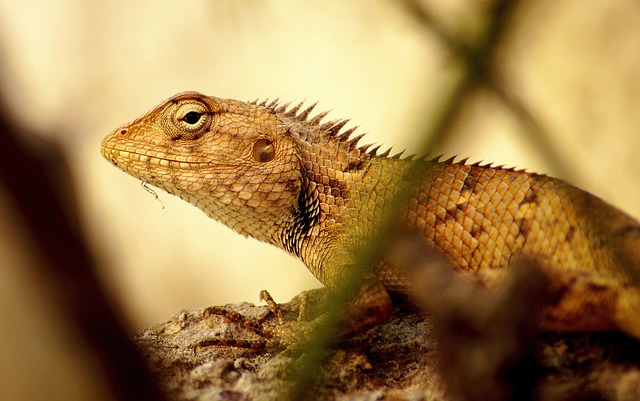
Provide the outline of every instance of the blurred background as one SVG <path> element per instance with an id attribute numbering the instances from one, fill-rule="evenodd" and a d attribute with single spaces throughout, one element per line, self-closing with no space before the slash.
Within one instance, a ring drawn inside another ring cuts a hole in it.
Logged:
<path id="1" fill-rule="evenodd" d="M 0 85 L 11 116 L 17 123 L 42 136 L 60 143 L 72 169 L 84 229 L 98 258 L 100 278 L 136 332 L 167 319 L 180 310 L 242 301 L 257 302 L 260 289 L 268 289 L 278 302 L 285 302 L 300 291 L 321 286 L 301 263 L 277 249 L 240 236 L 210 219 L 196 208 L 157 189 L 158 200 L 136 181 L 101 158 L 98 147 L 104 135 L 144 113 L 174 93 L 193 89 L 214 96 L 249 100 L 269 98 L 320 103 L 317 110 L 331 109 L 330 118 L 348 117 L 373 142 L 415 153 L 430 119 L 459 70 L 454 54 L 416 18 L 407 2 L 390 0 L 364 1 L 210 0 L 113 2 L 72 0 L 44 1 L 40 0 L 0 1 Z M 640 217 L 640 179 L 637 174 L 640 140 L 640 4 L 635 0 L 570 0 L 562 1 L 524 1 L 507 41 L 500 48 L 498 68 L 501 81 L 520 97 L 552 144 L 553 154 L 541 147 L 509 109 L 488 91 L 476 93 L 455 126 L 454 135 L 433 150 L 434 154 L 458 155 L 561 177 L 608 200 L 635 217 Z M 0 361 L 13 361 L 6 367 L 0 364 L 0 399 L 37 399 L 40 390 L 50 399 L 93 399 L 100 385 L 89 378 L 91 366 L 80 369 L 66 362 L 76 354 L 73 335 L 65 331 L 49 305 L 43 284 L 26 273 L 31 253 L 19 243 L 19 228 L 0 186 L 0 315 L 6 322 L 0 330 Z M 488 0 L 421 1 L 448 31 L 471 42 L 486 24 Z M 46 389 L 29 389 L 29 376 L 53 378 Z M 82 384 L 67 387 L 67 379 Z"/>

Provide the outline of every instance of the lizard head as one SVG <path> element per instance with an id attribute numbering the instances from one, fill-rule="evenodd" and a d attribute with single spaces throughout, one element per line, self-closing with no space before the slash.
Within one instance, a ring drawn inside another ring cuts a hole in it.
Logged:
<path id="1" fill-rule="evenodd" d="M 304 180 L 298 148 L 286 125 L 272 110 L 252 103 L 209 97 L 192 91 L 174 96 L 140 118 L 115 130 L 102 141 L 101 154 L 114 165 L 132 176 L 182 198 L 203 210 L 206 214 L 244 235 L 282 246 L 282 226 L 300 218 L 300 208 L 305 206 L 305 199 L 301 193 Z"/>

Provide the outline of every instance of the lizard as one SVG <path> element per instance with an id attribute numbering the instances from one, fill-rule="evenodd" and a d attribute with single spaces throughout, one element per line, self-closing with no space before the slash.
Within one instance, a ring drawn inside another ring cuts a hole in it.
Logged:
<path id="1" fill-rule="evenodd" d="M 456 273 L 477 273 L 508 270 L 519 257 L 535 260 L 563 292 L 545 312 L 540 324 L 543 329 L 562 331 L 620 331 L 640 339 L 640 225 L 637 220 L 599 198 L 560 179 L 522 170 L 460 160 L 393 155 L 377 146 L 359 144 L 364 135 L 355 133 L 356 128 L 345 128 L 348 119 L 325 121 L 327 111 L 312 115 L 316 104 L 309 106 L 271 101 L 242 101 L 212 97 L 195 92 L 185 92 L 173 96 L 143 116 L 114 130 L 101 142 L 101 154 L 115 166 L 138 179 L 186 200 L 239 234 L 269 243 L 300 259 L 320 282 L 331 290 L 339 288 L 364 241 L 369 239 L 405 181 L 405 173 L 418 162 L 426 167 L 408 193 L 408 199 L 396 213 L 399 224 L 418 234 Z M 413 288 L 405 275 L 390 263 L 381 260 L 364 280 L 354 304 L 372 316 L 365 324 L 368 328 L 386 319 L 392 313 L 390 293 L 410 294 Z"/>

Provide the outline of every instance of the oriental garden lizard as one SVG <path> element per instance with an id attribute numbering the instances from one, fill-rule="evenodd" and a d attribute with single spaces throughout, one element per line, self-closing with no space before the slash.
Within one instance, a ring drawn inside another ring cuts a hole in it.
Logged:
<path id="1" fill-rule="evenodd" d="M 426 168 L 409 192 L 407 200 L 395 213 L 399 224 L 417 234 L 455 271 L 466 274 L 508 270 L 518 258 L 533 259 L 549 278 L 551 284 L 563 289 L 557 300 L 545 310 L 540 324 L 543 329 L 563 331 L 619 330 L 640 339 L 640 225 L 635 219 L 598 198 L 559 179 L 515 169 L 462 161 L 403 157 L 358 143 L 362 136 L 354 134 L 355 128 L 345 130 L 346 120 L 323 121 L 327 112 L 311 116 L 313 108 L 272 102 L 248 102 L 210 97 L 192 91 L 174 96 L 140 118 L 115 130 L 102 141 L 101 154 L 112 164 L 139 179 L 182 198 L 240 234 L 272 244 L 302 260 L 311 272 L 330 289 L 339 288 L 358 251 L 380 224 L 383 215 L 405 182 L 405 172 L 418 162 Z M 369 323 L 383 321 L 392 313 L 389 292 L 408 294 L 412 289 L 405 274 L 382 259 L 363 280 L 361 296 L 353 304 L 366 308 L 370 302 L 376 315 Z"/>

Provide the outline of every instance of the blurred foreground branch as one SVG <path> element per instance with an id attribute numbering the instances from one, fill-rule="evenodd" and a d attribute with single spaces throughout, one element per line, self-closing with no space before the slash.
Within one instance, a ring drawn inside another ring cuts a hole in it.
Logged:
<path id="1" fill-rule="evenodd" d="M 65 309 L 61 313 L 69 316 L 84 339 L 101 367 L 103 375 L 108 381 L 116 398 L 120 400 L 160 400 L 164 398 L 128 336 L 128 331 L 109 301 L 97 277 L 93 258 L 79 225 L 72 180 L 63 154 L 55 145 L 38 142 L 36 136 L 17 126 L 11 119 L 3 101 L 5 97 L 0 96 L 0 182 L 12 203 L 12 209 L 18 212 L 17 217 L 30 237 L 28 247 L 33 250 L 39 262 L 33 266 L 32 274 L 43 277 L 57 297 L 55 304 L 63 305 Z"/>
<path id="2" fill-rule="evenodd" d="M 560 155 L 549 135 L 523 100 L 509 85 L 504 82 L 503 73 L 499 67 L 501 60 L 499 52 L 514 34 L 515 28 L 516 14 L 525 2 L 508 0 L 495 2 L 491 15 L 492 21 L 488 24 L 484 38 L 473 44 L 468 44 L 447 29 L 432 13 L 424 3 L 417 0 L 404 0 L 403 4 L 409 16 L 430 32 L 451 51 L 468 74 L 480 88 L 488 89 L 515 118 L 540 154 L 554 170 L 561 173 L 568 181 L 574 181 L 576 174 Z M 425 134 L 431 140 L 425 150 L 432 150 L 438 145 L 442 144 L 449 138 L 449 132 L 441 130 L 436 133 Z"/>

